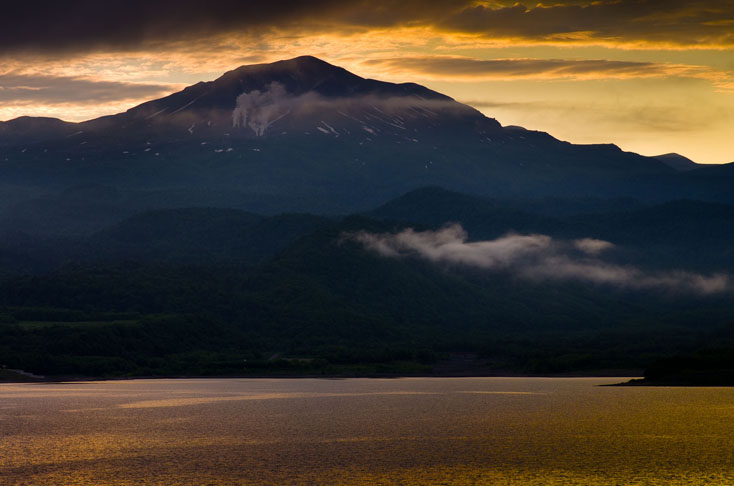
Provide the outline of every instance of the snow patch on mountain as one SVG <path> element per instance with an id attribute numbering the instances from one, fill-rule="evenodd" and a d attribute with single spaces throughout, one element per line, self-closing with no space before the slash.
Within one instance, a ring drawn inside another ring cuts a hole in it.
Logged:
<path id="1" fill-rule="evenodd" d="M 371 94 L 339 98 L 326 97 L 314 91 L 310 91 L 300 94 L 289 93 L 284 85 L 274 81 L 262 88 L 242 93 L 236 99 L 235 107 L 232 113 L 232 123 L 235 128 L 243 127 L 251 129 L 256 136 L 261 137 L 278 121 L 289 115 L 298 118 L 303 116 L 307 117 L 322 110 L 335 113 L 360 124 L 362 128 L 374 135 L 382 131 L 374 125 L 382 124 L 406 131 L 405 120 L 400 114 L 405 114 L 409 117 L 433 118 L 439 115 L 428 107 L 436 109 L 455 108 L 449 100 L 427 100 L 412 96 L 388 96 L 384 97 Z M 324 120 L 320 120 L 318 131 L 339 136 L 340 132 Z"/>

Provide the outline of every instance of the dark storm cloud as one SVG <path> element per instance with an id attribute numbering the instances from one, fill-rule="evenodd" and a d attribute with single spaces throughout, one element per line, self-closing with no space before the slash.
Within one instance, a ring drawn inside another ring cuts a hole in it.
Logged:
<path id="1" fill-rule="evenodd" d="M 192 40 L 220 33 L 289 24 L 309 17 L 312 12 L 325 9 L 338 2 L 329 0 L 257 2 L 230 0 L 164 0 L 160 1 L 130 0 L 74 0 L 67 2 L 31 1 L 15 2 L 10 6 L 4 5 L 0 20 L 0 51 L 30 50 L 35 51 L 118 49 L 130 49 L 154 46 L 159 43 Z"/>
<path id="2" fill-rule="evenodd" d="M 145 98 L 161 95 L 171 91 L 171 87 L 163 85 L 137 84 L 133 83 L 87 80 L 82 78 L 70 77 L 38 76 L 14 74 L 0 75 L 0 102 L 9 103 L 19 101 L 26 102 L 39 102 L 48 104 L 69 103 L 76 103 L 91 104 Z"/>
<path id="3" fill-rule="evenodd" d="M 653 42 L 685 46 L 718 46 L 734 44 L 734 2 L 727 0 L 700 2 L 649 0 L 611 0 L 591 2 L 552 2 L 552 6 L 516 4 L 508 7 L 504 2 L 479 3 L 472 0 L 453 0 L 436 2 L 383 0 L 346 2 L 333 0 L 251 2 L 230 0 L 165 0 L 161 1 L 81 0 L 66 2 L 29 1 L 3 5 L 0 17 L 0 52 L 33 51 L 72 51 L 153 48 L 172 42 L 183 43 L 221 34 L 259 34 L 275 29 L 294 35 L 313 33 L 335 33 L 378 27 L 426 27 L 445 32 L 476 34 L 488 39 L 513 38 L 533 41 L 599 41 L 615 43 Z"/>
<path id="4" fill-rule="evenodd" d="M 577 39 L 607 40 L 613 43 L 629 41 L 648 41 L 683 45 L 732 44 L 734 40 L 734 3 L 730 0 L 715 0 L 704 2 L 694 2 L 679 0 L 609 0 L 582 4 L 575 2 L 559 2 L 547 7 L 540 4 L 534 7 L 515 5 L 510 7 L 496 8 L 480 5 L 464 9 L 459 13 L 446 18 L 442 23 L 445 27 L 462 32 L 546 40 L 571 41 Z"/>

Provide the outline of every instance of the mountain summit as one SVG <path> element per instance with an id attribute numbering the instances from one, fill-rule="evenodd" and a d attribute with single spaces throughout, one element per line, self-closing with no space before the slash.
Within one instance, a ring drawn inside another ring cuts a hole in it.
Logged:
<path id="1" fill-rule="evenodd" d="M 479 112 L 448 97 L 413 83 L 395 84 L 363 78 L 311 56 L 304 56 L 290 60 L 239 67 L 210 82 L 201 82 L 164 98 L 145 103 L 122 114 L 82 124 L 93 130 L 106 129 L 113 126 L 127 130 L 159 130 L 172 127 L 183 128 L 192 136 L 194 131 L 211 135 L 227 133 L 232 137 L 259 137 L 296 132 L 300 135 L 320 132 L 338 137 L 359 134 L 366 137 L 389 133 L 411 141 L 405 134 L 440 124 L 463 122 L 483 123 L 487 129 L 499 129 L 498 123 L 485 117 Z"/>
<path id="2" fill-rule="evenodd" d="M 626 196 L 659 199 L 692 194 L 677 172 L 662 161 L 622 151 L 614 145 L 575 145 L 557 140 L 546 133 L 501 126 L 497 121 L 449 97 L 413 83 L 396 84 L 364 78 L 311 56 L 271 63 L 242 66 L 211 82 L 200 82 L 174 94 L 136 106 L 126 112 L 76 124 L 50 120 L 20 119 L 0 124 L 0 176 L 11 184 L 56 191 L 82 184 L 103 184 L 131 191 L 162 191 L 169 195 L 152 198 L 159 202 L 174 193 L 189 205 L 223 205 L 255 210 L 306 210 L 322 212 L 348 212 L 373 206 L 418 187 L 437 185 L 453 190 L 498 197 L 587 196 Z"/>

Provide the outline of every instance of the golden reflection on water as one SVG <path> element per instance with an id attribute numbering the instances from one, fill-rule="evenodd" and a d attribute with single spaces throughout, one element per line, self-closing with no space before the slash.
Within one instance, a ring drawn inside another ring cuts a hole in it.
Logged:
<path id="1" fill-rule="evenodd" d="M 615 379 L 574 379 L 428 378 L 388 380 L 145 380 L 47 385 L 0 385 L 0 485 L 406 485 L 734 485 L 734 388 L 611 388 L 595 386 Z"/>

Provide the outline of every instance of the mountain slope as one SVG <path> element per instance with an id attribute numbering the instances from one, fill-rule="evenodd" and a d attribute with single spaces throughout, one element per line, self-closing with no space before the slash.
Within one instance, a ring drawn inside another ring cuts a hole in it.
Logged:
<path id="1" fill-rule="evenodd" d="M 436 187 L 416 190 L 395 199 L 365 214 L 373 218 L 438 228 L 449 223 L 460 223 L 472 240 L 493 239 L 509 233 L 529 234 L 540 233 L 563 239 L 593 238 L 608 241 L 618 246 L 622 263 L 669 269 L 684 269 L 709 272 L 734 271 L 734 252 L 731 248 L 731 242 L 734 237 L 734 206 L 690 200 L 678 200 L 656 205 L 625 207 L 625 201 L 604 208 L 592 205 L 583 200 L 549 201 L 545 205 L 576 206 L 575 214 L 548 216 L 541 206 L 545 201 L 498 201 L 457 193 Z M 585 213 L 579 207 L 588 207 Z"/>
<path id="2" fill-rule="evenodd" d="M 59 119 L 43 117 L 33 117 L 23 116 L 4 122 L 0 122 L 0 147 L 21 144 L 30 144 L 67 137 L 80 130 L 76 123 L 65 122 Z"/>
<path id="3" fill-rule="evenodd" d="M 328 219 L 310 215 L 289 214 L 267 217 L 236 210 L 204 208 L 183 209 L 150 211 L 138 214 L 94 235 L 86 241 L 85 250 L 91 260 L 114 261 L 125 260 L 190 264 L 197 263 L 255 263 L 273 255 L 300 237 L 328 223 Z"/>
<path id="4" fill-rule="evenodd" d="M 674 169 L 678 171 L 683 171 L 692 170 L 700 167 L 700 165 L 689 159 L 683 156 L 676 153 L 669 153 L 651 157 L 662 162 Z"/>
<path id="5" fill-rule="evenodd" d="M 472 108 L 414 83 L 395 84 L 366 79 L 307 55 L 286 61 L 238 68 L 213 81 L 199 83 L 166 97 L 146 103 L 122 113 L 77 124 L 49 123 L 58 126 L 53 137 L 5 137 L 0 152 L 0 176 L 9 183 L 56 191 L 79 184 L 102 184 L 127 190 L 208 192 L 246 195 L 254 199 L 273 199 L 279 201 L 272 211 L 307 211 L 325 213 L 341 213 L 367 209 L 415 188 L 433 185 L 480 195 L 506 196 L 541 195 L 629 196 L 662 199 L 681 191 L 681 182 L 674 170 L 658 160 L 620 151 L 615 145 L 574 145 L 558 140 L 545 133 L 503 126 Z M 219 206 L 241 207 L 234 195 Z"/>
<path id="6" fill-rule="evenodd" d="M 439 187 L 419 188 L 364 214 L 369 217 L 438 227 L 453 222 L 460 223 L 470 234 L 472 238 L 496 238 L 509 232 L 529 233 L 558 231 L 564 226 L 560 219 L 546 217 L 514 207 L 507 203 L 503 203 L 484 198 L 457 193 Z"/>

